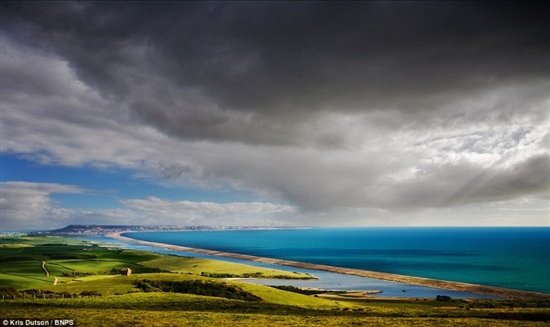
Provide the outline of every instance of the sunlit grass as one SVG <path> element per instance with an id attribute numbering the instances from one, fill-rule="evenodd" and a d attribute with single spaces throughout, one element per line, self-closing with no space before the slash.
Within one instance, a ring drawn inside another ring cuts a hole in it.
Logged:
<path id="1" fill-rule="evenodd" d="M 36 288 L 53 284 L 54 278 L 48 277 L 47 278 L 44 274 L 40 277 L 28 276 L 23 276 L 4 274 L 0 274 L 0 287 L 12 287 L 17 289 Z"/>
<path id="2" fill-rule="evenodd" d="M 3 247 L 0 257 L 4 259 L 1 267 L 0 286 L 21 289 L 37 289 L 59 293 L 72 293 L 71 298 L 48 299 L 47 296 L 27 299 L 5 299 L 0 301 L 0 310 L 3 318 L 27 317 L 37 319 L 72 319 L 77 325 L 88 326 L 290 326 L 448 326 L 547 326 L 550 321 L 550 308 L 525 306 L 492 308 L 469 307 L 464 301 L 439 302 L 435 301 L 379 300 L 327 299 L 285 291 L 240 280 L 230 280 L 201 276 L 202 272 L 239 275 L 261 272 L 264 276 L 283 275 L 290 277 L 304 277 L 295 273 L 212 260 L 170 256 L 146 252 L 84 245 L 50 245 L 55 244 L 75 244 L 74 240 L 59 238 L 13 238 L 9 244 L 18 246 Z M 136 283 L 145 279 L 159 281 L 176 281 L 197 280 L 234 285 L 262 299 L 258 301 L 233 300 L 221 297 L 163 292 L 144 292 L 136 287 Z M 112 268 L 130 267 L 138 269 L 145 267 L 172 271 L 161 273 L 135 273 L 130 276 L 107 274 Z M 59 279 L 57 285 L 53 285 L 54 277 L 46 277 L 41 265 L 43 257 L 51 274 Z M 88 276 L 60 277 L 65 272 L 86 272 L 95 274 Z M 57 255 L 89 256 L 81 259 L 47 259 Z M 93 290 L 102 294 L 98 297 L 79 297 L 80 292 Z M 17 257 L 15 261 L 9 261 L 10 256 Z"/>
<path id="3" fill-rule="evenodd" d="M 207 259 L 184 257 L 167 256 L 147 261 L 141 262 L 142 265 L 150 267 L 157 267 L 171 271 L 187 273 L 199 275 L 204 272 L 206 273 L 229 274 L 239 275 L 256 273 L 259 272 L 263 274 L 263 276 L 286 276 L 289 278 L 306 278 L 310 277 L 309 275 L 268 268 L 254 267 L 247 265 Z"/>
<path id="4" fill-rule="evenodd" d="M 156 326 L 311 326 L 397 326 L 547 326 L 548 320 L 523 320 L 510 318 L 502 319 L 508 314 L 517 314 L 520 319 L 523 314 L 545 312 L 540 310 L 526 309 L 473 310 L 467 311 L 425 307 L 421 310 L 412 310 L 411 306 L 403 307 L 401 301 L 395 302 L 393 308 L 380 304 L 367 305 L 362 311 L 342 307 L 338 309 L 303 308 L 292 305 L 283 305 L 266 302 L 249 302 L 183 294 L 163 293 L 136 293 L 130 294 L 97 298 L 0 301 L 0 307 L 3 317 L 29 317 L 29 309 L 33 310 L 30 318 L 51 319 L 73 319 L 78 325 L 89 326 L 133 326 L 137 325 Z M 546 309 L 546 318 L 550 312 Z"/>

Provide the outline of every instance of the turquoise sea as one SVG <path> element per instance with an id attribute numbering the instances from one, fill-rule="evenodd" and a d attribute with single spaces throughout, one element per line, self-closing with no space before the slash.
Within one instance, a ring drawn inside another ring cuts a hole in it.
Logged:
<path id="1" fill-rule="evenodd" d="M 447 280 L 550 293 L 550 228 L 543 227 L 501 228 L 435 228 L 323 228 L 301 229 L 158 232 L 132 232 L 124 235 L 135 239 L 191 247 L 297 261 Z"/>

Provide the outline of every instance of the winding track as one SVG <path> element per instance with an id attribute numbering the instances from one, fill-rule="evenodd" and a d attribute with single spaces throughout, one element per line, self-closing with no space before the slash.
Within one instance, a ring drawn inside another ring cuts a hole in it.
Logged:
<path id="1" fill-rule="evenodd" d="M 50 274 L 46 267 L 45 268 L 46 262 L 44 261 L 42 261 L 42 268 L 45 272 L 46 276 L 49 277 L 50 275 Z"/>
<path id="2" fill-rule="evenodd" d="M 42 261 L 42 268 L 44 271 L 47 277 L 50 277 L 50 274 L 46 267 L 46 262 L 44 261 Z M 58 278 L 56 277 L 54 277 L 54 281 L 53 285 L 56 285 L 58 281 Z"/>

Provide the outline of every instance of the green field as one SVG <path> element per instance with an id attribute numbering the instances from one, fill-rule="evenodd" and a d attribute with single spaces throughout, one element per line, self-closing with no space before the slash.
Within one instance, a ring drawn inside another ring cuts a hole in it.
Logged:
<path id="1" fill-rule="evenodd" d="M 209 276 L 279 276 L 283 278 L 312 278 L 308 275 L 205 259 L 181 257 L 99 246 L 73 238 L 55 238 L 3 237 L 0 255 L 0 286 L 2 297 L 0 304 L 0 318 L 70 319 L 80 326 L 321 326 L 350 326 L 359 325 L 390 326 L 547 326 L 550 322 L 550 303 L 542 301 L 474 300 L 429 301 L 331 298 L 296 293 L 234 279 L 214 278 Z M 120 269 L 129 267 L 134 272 L 129 276 L 120 275 Z M 42 268 L 43 260 L 50 277 Z"/>

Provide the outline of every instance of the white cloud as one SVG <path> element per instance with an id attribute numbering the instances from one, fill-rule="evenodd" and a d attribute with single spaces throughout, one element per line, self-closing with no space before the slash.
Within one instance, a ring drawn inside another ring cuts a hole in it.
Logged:
<path id="1" fill-rule="evenodd" d="M 50 199 L 50 194 L 55 193 L 83 193 L 87 191 L 76 186 L 51 183 L 8 182 L 0 183 L 1 191 L 1 202 L 2 208 L 1 213 L 2 229 L 29 229 L 44 228 L 50 224 L 55 226 L 59 225 L 59 221 L 69 217 Z"/>
<path id="2" fill-rule="evenodd" d="M 160 221 L 167 221 L 173 224 L 180 225 L 229 225 L 233 224 L 238 225 L 272 225 L 278 216 L 286 216 L 296 213 L 296 208 L 286 205 L 256 202 L 246 203 L 224 203 L 202 202 L 180 201 L 171 201 L 160 199 L 156 197 L 151 197 L 147 199 L 137 199 L 123 200 L 122 203 L 133 210 L 137 210 L 143 213 L 147 217 L 152 217 Z"/>

